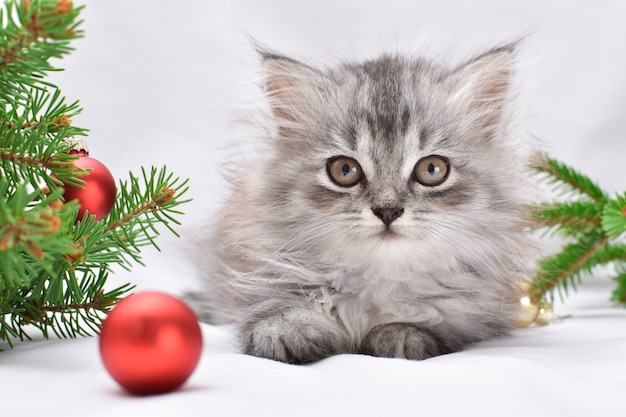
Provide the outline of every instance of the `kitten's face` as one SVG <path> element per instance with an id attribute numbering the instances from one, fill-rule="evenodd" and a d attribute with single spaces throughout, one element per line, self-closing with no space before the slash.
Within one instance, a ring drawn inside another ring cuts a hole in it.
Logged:
<path id="1" fill-rule="evenodd" d="M 357 253 L 364 257 L 374 256 L 393 247 L 405 256 L 434 260 L 450 248 L 465 248 L 468 253 L 488 250 L 483 243 L 489 240 L 489 225 L 508 222 L 513 215 L 506 189 L 511 186 L 507 156 L 501 143 L 501 111 L 507 88 L 510 61 L 500 55 L 482 57 L 454 71 L 390 57 L 386 57 L 357 66 L 344 67 L 325 75 L 290 61 L 282 61 L 279 74 L 291 77 L 274 90 L 274 113 L 282 122 L 274 167 L 277 179 L 273 192 L 285 197 L 284 219 L 293 219 L 304 246 L 315 246 L 326 254 Z"/>

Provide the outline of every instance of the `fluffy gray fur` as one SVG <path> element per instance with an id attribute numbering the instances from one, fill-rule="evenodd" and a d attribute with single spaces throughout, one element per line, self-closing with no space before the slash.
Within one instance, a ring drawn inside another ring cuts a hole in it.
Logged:
<path id="1" fill-rule="evenodd" d="M 229 178 L 234 188 L 219 214 L 213 233 L 202 247 L 205 269 L 204 289 L 192 297 L 202 317 L 216 323 L 235 322 L 239 344 L 244 353 L 291 363 L 307 363 L 340 353 L 360 353 L 377 356 L 422 359 L 459 350 L 465 345 L 507 333 L 518 313 L 520 294 L 519 279 L 531 275 L 535 247 L 526 232 L 528 224 L 524 164 L 512 138 L 510 118 L 511 78 L 514 65 L 514 46 L 497 47 L 453 69 L 424 60 L 387 55 L 361 63 L 350 63 L 322 70 L 272 52 L 260 51 L 264 70 L 264 92 L 269 104 L 262 117 L 264 147 L 255 158 L 233 168 Z M 428 155 L 444 156 L 449 162 L 449 177 L 438 186 L 426 187 L 415 180 L 412 172 L 418 160 Z M 352 187 L 340 187 L 329 178 L 327 162 L 338 155 L 353 158 L 362 167 L 363 179 Z M 401 214 L 385 225 L 380 212 L 385 210 Z"/>

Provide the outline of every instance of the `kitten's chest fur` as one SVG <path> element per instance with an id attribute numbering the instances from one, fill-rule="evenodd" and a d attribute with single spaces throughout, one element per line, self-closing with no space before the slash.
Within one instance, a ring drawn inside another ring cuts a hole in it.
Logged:
<path id="1" fill-rule="evenodd" d="M 351 269 L 344 265 L 329 274 L 328 286 L 323 286 L 311 292 L 309 296 L 319 304 L 320 308 L 335 316 L 346 328 L 354 340 L 361 340 L 370 329 L 377 326 L 395 322 L 418 323 L 432 327 L 442 327 L 458 332 L 466 332 L 476 317 L 491 315 L 504 322 L 510 319 L 511 306 L 517 302 L 516 297 L 511 297 L 510 288 L 503 287 L 495 277 L 479 276 L 471 272 L 453 269 L 452 262 L 439 261 L 437 268 L 425 268 L 423 264 L 419 265 L 408 262 L 398 265 L 397 260 L 388 259 L 372 263 L 353 265 Z"/>

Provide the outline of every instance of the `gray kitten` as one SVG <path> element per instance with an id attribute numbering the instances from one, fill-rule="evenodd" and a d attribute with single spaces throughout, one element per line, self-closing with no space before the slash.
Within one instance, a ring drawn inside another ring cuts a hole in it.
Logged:
<path id="1" fill-rule="evenodd" d="M 307 363 L 340 353 L 359 353 L 377 356 L 422 359 L 459 350 L 465 345 L 506 333 L 517 316 L 521 294 L 520 278 L 532 274 L 534 246 L 527 233 L 526 194 L 524 164 L 512 141 L 509 103 L 515 49 L 511 45 L 493 49 L 452 70 L 424 60 L 388 55 L 362 63 L 350 63 L 323 71 L 282 55 L 260 50 L 264 68 L 264 91 L 269 104 L 261 125 L 266 146 L 255 159 L 235 166 L 230 175 L 234 190 L 219 214 L 214 233 L 202 249 L 206 262 L 206 288 L 194 297 L 202 316 L 216 323 L 235 322 L 240 346 L 244 353 L 291 363 Z"/>

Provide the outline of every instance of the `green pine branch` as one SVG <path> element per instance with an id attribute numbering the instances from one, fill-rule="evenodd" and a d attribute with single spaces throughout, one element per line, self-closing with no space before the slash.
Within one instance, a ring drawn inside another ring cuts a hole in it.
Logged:
<path id="1" fill-rule="evenodd" d="M 626 269 L 622 269 L 615 279 L 617 286 L 613 292 L 611 296 L 611 300 L 622 305 L 626 305 Z"/>
<path id="2" fill-rule="evenodd" d="M 44 79 L 47 72 L 59 70 L 50 64 L 50 58 L 61 58 L 72 51 L 71 41 L 83 35 L 79 27 L 82 22 L 77 20 L 82 7 L 74 8 L 70 0 L 31 0 L 27 1 L 6 1 L 4 7 L 0 12 L 0 24 L 1 28 L 0 45 L 0 70 L 6 74 L 11 74 L 0 87 L 0 99 L 6 102 L 24 105 L 21 101 L 26 90 L 30 88 L 40 88 L 48 84 Z"/>
<path id="3" fill-rule="evenodd" d="M 601 211 L 598 205 L 595 201 L 571 201 L 569 202 L 556 202 L 548 204 L 543 204 L 534 208 L 533 213 L 534 220 L 545 227 L 554 229 L 566 235 L 582 236 L 592 232 L 602 225 L 602 220 Z"/>
<path id="4" fill-rule="evenodd" d="M 533 217 L 539 228 L 556 231 L 567 236 L 574 241 L 564 246 L 561 251 L 540 261 L 539 270 L 532 282 L 530 295 L 534 302 L 541 302 L 548 297 L 553 298 L 555 290 L 566 296 L 570 288 L 574 290 L 584 275 L 592 273 L 597 267 L 611 264 L 619 271 L 626 271 L 626 246 L 623 242 L 623 235 L 626 230 L 626 193 L 612 198 L 589 178 L 563 163 L 551 158 L 544 154 L 535 161 L 534 168 L 559 188 L 569 192 L 572 201 L 546 203 L 533 207 Z M 616 279 L 618 285 L 611 299 L 621 304 L 626 304 L 626 276 L 621 272 Z"/>
<path id="5" fill-rule="evenodd" d="M 43 214 L 32 205 L 37 199 L 37 193 L 26 194 L 16 192 L 9 204 L 15 214 L 10 213 L 0 229 L 0 277 L 8 278 L 0 283 L 0 315 L 11 319 L 0 324 L 0 339 L 25 337 L 22 328 L 28 324 L 37 328 L 47 337 L 50 329 L 58 336 L 71 337 L 90 333 L 82 328 L 85 324 L 91 332 L 95 331 L 112 305 L 133 286 L 128 284 L 105 293 L 104 283 L 114 264 L 130 269 L 132 262 L 141 263 L 141 247 L 156 246 L 155 238 L 160 234 L 158 226 L 163 225 L 176 234 L 172 225 L 178 225 L 179 206 L 188 201 L 180 199 L 188 190 L 187 183 L 174 176 L 165 169 L 152 168 L 149 172 L 144 171 L 141 180 L 131 173 L 129 182 L 120 181 L 115 207 L 106 219 L 97 222 L 90 215 L 77 222 L 77 204 L 73 202 L 58 204 L 58 190 L 36 204 L 46 207 Z"/>
<path id="6" fill-rule="evenodd" d="M 615 199 L 606 202 L 602 215 L 602 227 L 609 236 L 617 237 L 626 231 L 626 193 L 622 195 L 617 195 Z"/>
<path id="7" fill-rule="evenodd" d="M 577 242 L 566 245 L 558 254 L 544 259 L 540 261 L 540 271 L 536 276 L 533 282 L 533 289 L 532 298 L 536 300 L 542 299 L 546 293 L 553 291 L 555 289 L 561 289 L 567 294 L 570 288 L 576 289 L 582 273 L 590 271 L 595 265 L 590 265 L 589 259 L 592 259 L 597 252 L 605 246 L 606 240 L 603 236 L 592 233 L 583 237 Z"/>
<path id="8" fill-rule="evenodd" d="M 0 292 L 8 287 L 17 287 L 29 284 L 32 276 L 43 270 L 52 271 L 51 259 L 61 256 L 71 256 L 75 250 L 70 247 L 71 239 L 65 235 L 61 229 L 63 224 L 67 224 L 73 218 L 76 207 L 75 203 L 53 206 L 53 202 L 61 198 L 62 190 L 56 190 L 47 197 L 39 201 L 39 192 L 28 192 L 26 187 L 23 183 L 13 193 L 8 192 L 10 184 L 4 178 L 0 178 L 0 193 L 9 197 L 4 204 L 0 204 L 0 237 L 0 251 L 2 258 L 0 265 L 0 277 L 4 278 L 0 283 Z"/>
<path id="9" fill-rule="evenodd" d="M 96 222 L 94 215 L 78 219 L 79 203 L 63 201 L 63 187 L 70 185 L 80 187 L 87 172 L 74 166 L 73 161 L 80 156 L 70 154 L 72 138 L 87 135 L 87 130 L 73 125 L 73 118 L 82 111 L 77 102 L 67 102 L 57 86 L 45 80 L 47 72 L 60 70 L 49 63 L 50 58 L 61 58 L 72 50 L 70 41 L 82 35 L 78 18 L 80 10 L 66 0 L 6 1 L 0 13 L 0 340 L 12 345 L 15 340 L 28 340 L 34 328 L 45 336 L 72 337 L 96 333 L 110 308 L 133 288 L 132 283 L 108 290 L 107 279 L 117 265 L 129 270 L 133 263 L 141 263 L 141 249 L 146 246 L 158 247 L 155 241 L 163 227 L 174 233 L 181 213 L 179 208 L 188 189 L 187 183 L 162 168 L 142 169 L 141 177 L 130 174 L 128 181 L 120 181 L 114 207 L 106 218 Z"/>
<path id="10" fill-rule="evenodd" d="M 563 163 L 544 154 L 539 154 L 531 166 L 538 172 L 546 174 L 549 181 L 558 187 L 564 187 L 575 193 L 590 198 L 598 203 L 604 203 L 607 199 L 607 194 L 589 178 Z"/>
<path id="11" fill-rule="evenodd" d="M 88 216 L 74 226 L 75 241 L 73 246 L 78 251 L 73 255 L 82 266 L 88 269 L 103 264 L 116 264 L 129 270 L 133 262 L 141 264 L 141 247 L 152 246 L 160 250 L 155 240 L 160 234 L 158 226 L 164 226 L 178 237 L 173 227 L 180 224 L 177 217 L 183 214 L 177 207 L 190 200 L 180 200 L 188 190 L 187 180 L 183 181 L 169 173 L 165 167 L 158 169 L 153 167 L 149 172 L 142 169 L 142 179 L 129 172 L 129 181 L 120 181 L 115 205 L 107 217 L 98 223 Z"/>

